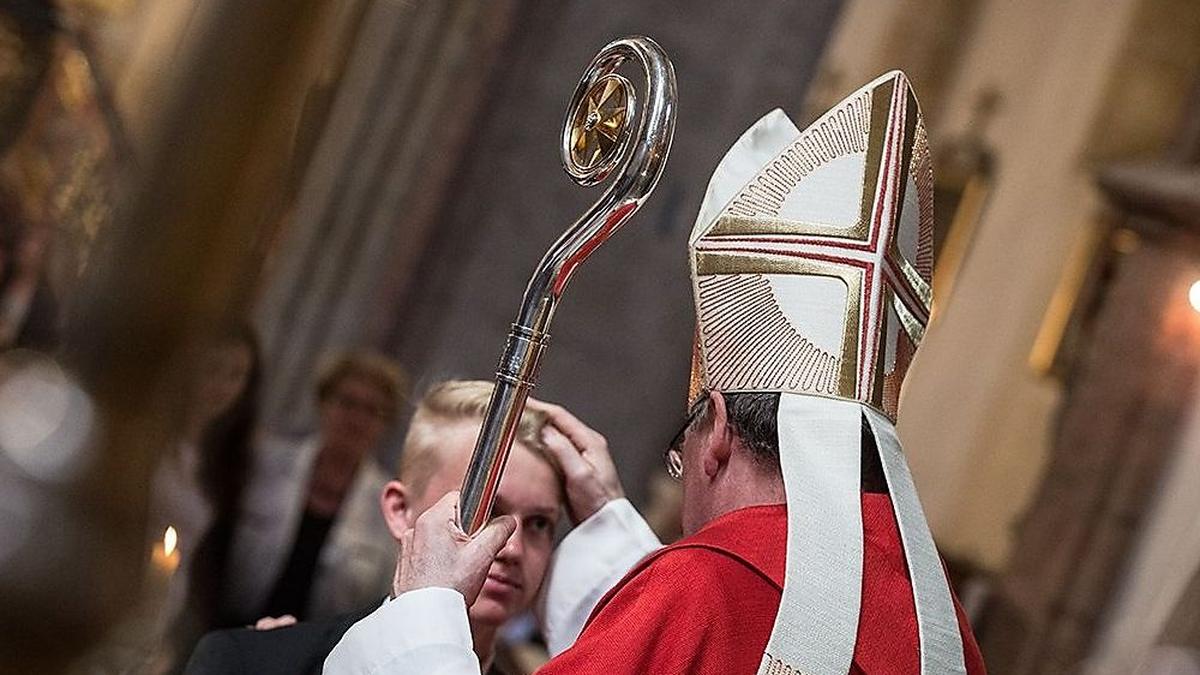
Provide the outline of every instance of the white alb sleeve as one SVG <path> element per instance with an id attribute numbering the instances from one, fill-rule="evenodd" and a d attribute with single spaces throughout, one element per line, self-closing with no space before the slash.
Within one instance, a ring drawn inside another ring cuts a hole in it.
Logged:
<path id="1" fill-rule="evenodd" d="M 661 542 L 627 499 L 619 499 L 611 501 L 572 530 L 559 545 L 543 587 L 543 595 L 539 609 L 549 653 L 554 656 L 564 651 L 574 643 L 597 603 L 638 562 L 649 553 L 661 547 Z"/>
<path id="2" fill-rule="evenodd" d="M 351 626 L 325 660 L 322 673 L 331 675 L 480 675 L 480 665 L 473 648 L 463 595 L 454 590 L 434 587 L 407 592 L 394 599 L 385 600 L 380 607 Z"/>

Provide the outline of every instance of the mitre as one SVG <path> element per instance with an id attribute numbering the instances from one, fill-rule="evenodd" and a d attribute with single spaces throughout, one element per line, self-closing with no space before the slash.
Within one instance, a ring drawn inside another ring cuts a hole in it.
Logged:
<path id="1" fill-rule="evenodd" d="M 780 109 L 768 113 L 744 133 L 716 167 L 688 242 L 697 325 L 690 391 L 693 400 L 703 391 L 781 393 L 778 417 L 780 460 L 787 495 L 788 527 L 786 576 L 780 608 L 759 672 L 843 675 L 851 668 L 862 599 L 863 535 L 860 494 L 863 429 L 873 435 L 896 516 L 912 582 L 924 673 L 965 673 L 962 644 L 951 593 L 910 476 L 894 426 L 902 381 L 930 317 L 933 256 L 933 174 L 924 121 L 906 75 L 895 70 L 863 86 L 800 132 Z"/>

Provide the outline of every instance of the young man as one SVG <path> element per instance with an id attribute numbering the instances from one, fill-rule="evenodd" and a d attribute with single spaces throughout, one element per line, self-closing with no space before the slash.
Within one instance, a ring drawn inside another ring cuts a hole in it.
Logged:
<path id="1" fill-rule="evenodd" d="M 688 421 L 668 450 L 668 466 L 683 482 L 683 540 L 648 555 L 596 604 L 590 601 L 612 576 L 588 562 L 620 550 L 652 549 L 631 533 L 620 501 L 605 504 L 563 541 L 549 587 L 549 607 L 547 633 L 552 647 L 569 644 L 581 617 L 591 615 L 575 643 L 538 673 L 748 673 L 982 675 L 984 666 L 968 625 L 958 609 L 925 521 L 894 429 L 900 387 L 929 317 L 933 253 L 932 171 L 923 121 L 905 75 L 894 71 L 868 84 L 801 132 L 778 110 L 765 116 L 740 138 L 715 171 L 688 244 L 697 322 Z M 414 571 L 400 579 L 397 598 L 353 627 L 325 662 L 326 675 L 353 673 L 473 673 L 456 619 L 475 590 L 494 537 L 466 538 L 456 527 L 450 495 L 418 520 L 399 565 Z M 422 630 L 413 632 L 405 618 L 421 607 Z M 568 495 L 583 481 L 568 474 Z M 575 583 L 559 583 L 560 569 L 575 578 Z M 597 470 L 590 482 L 608 482 Z"/>
<path id="2" fill-rule="evenodd" d="M 556 438 L 545 413 L 529 409 L 522 417 L 505 476 L 498 491 L 495 512 L 511 520 L 514 532 L 498 548 L 469 612 L 469 625 L 475 657 L 486 672 L 491 666 L 498 629 L 511 618 L 527 610 L 538 593 L 552 553 L 555 530 L 563 509 L 563 483 L 556 464 L 548 455 L 544 437 Z M 492 389 L 491 382 L 451 381 L 434 386 L 419 403 L 406 436 L 398 478 L 387 482 L 377 500 L 391 538 L 392 552 L 420 515 L 447 492 L 458 488 L 464 475 Z M 357 611 L 331 620 L 307 622 L 272 630 L 232 630 L 213 633 L 201 641 L 186 671 L 195 674 L 237 673 L 276 674 L 320 672 L 321 662 L 351 624 L 378 606 L 379 598 Z"/>

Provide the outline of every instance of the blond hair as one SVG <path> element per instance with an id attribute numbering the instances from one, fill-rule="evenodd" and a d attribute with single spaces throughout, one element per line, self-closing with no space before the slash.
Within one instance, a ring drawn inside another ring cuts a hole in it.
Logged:
<path id="1" fill-rule="evenodd" d="M 388 420 L 393 422 L 406 398 L 407 378 L 403 369 L 395 360 L 377 352 L 366 350 L 360 350 L 338 354 L 324 360 L 319 369 L 316 385 L 318 401 L 325 401 L 341 381 L 349 377 L 360 377 L 369 381 L 389 398 Z"/>
<path id="2" fill-rule="evenodd" d="M 429 478 L 439 468 L 441 461 L 437 451 L 439 427 L 461 421 L 475 421 L 482 422 L 494 388 L 494 383 L 483 381 L 451 380 L 436 384 L 429 389 L 418 403 L 406 435 L 398 469 L 399 478 L 404 481 L 418 494 L 422 493 Z M 521 416 L 515 438 L 552 468 L 561 481 L 562 475 L 557 463 L 551 459 L 540 435 L 548 419 L 544 413 L 526 408 Z"/>

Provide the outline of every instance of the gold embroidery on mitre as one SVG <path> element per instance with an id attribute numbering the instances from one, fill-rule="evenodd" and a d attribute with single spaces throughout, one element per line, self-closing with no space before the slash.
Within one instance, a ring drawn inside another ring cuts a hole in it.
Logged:
<path id="1" fill-rule="evenodd" d="M 890 302 L 898 317 L 901 326 L 915 344 L 919 344 L 924 336 L 925 324 L 912 314 L 906 305 L 897 298 L 893 297 Z"/>
<path id="2" fill-rule="evenodd" d="M 919 215 L 918 249 L 915 260 L 910 261 L 928 285 L 932 283 L 934 260 L 934 178 L 931 152 L 929 146 L 927 132 L 922 115 L 918 112 L 913 141 L 912 157 L 909 170 L 917 188 Z M 915 97 L 911 104 L 916 107 Z"/>
<path id="3" fill-rule="evenodd" d="M 894 230 L 888 248 L 893 262 L 915 294 L 917 308 L 904 303 L 910 317 L 915 317 L 918 311 L 927 318 L 932 308 L 933 208 L 933 189 L 932 166 L 924 124 L 912 88 L 904 87 L 904 130 L 899 174 L 896 182 L 899 193 Z M 914 250 L 911 257 L 899 246 L 905 235 L 906 226 L 916 228 Z M 906 197 L 910 177 L 916 192 L 916 213 L 912 214 L 911 224 L 906 218 L 908 201 Z M 924 330 L 924 321 L 920 319 L 920 330 L 909 334 L 918 342 Z"/>
<path id="4" fill-rule="evenodd" d="M 825 223 L 807 222 L 778 218 L 788 195 L 807 177 L 832 160 L 854 153 L 867 152 L 867 169 L 862 178 L 873 193 L 878 161 L 875 172 L 871 170 L 871 157 L 881 151 L 868 145 L 870 125 L 872 120 L 871 93 L 865 90 L 861 95 L 850 98 L 815 122 L 794 142 L 762 170 L 730 203 L 704 236 L 770 234 L 801 234 L 843 237 L 866 241 L 869 224 L 869 209 L 860 208 L 857 222 L 849 228 Z"/>
<path id="5" fill-rule="evenodd" d="M 901 391 L 902 384 L 915 352 L 915 342 L 911 339 L 906 331 L 898 331 L 895 338 L 896 342 L 892 347 L 894 351 L 894 361 L 892 369 L 883 375 L 877 399 L 871 403 L 891 419 L 896 419 Z M 893 307 L 900 307 L 900 303 L 894 303 Z"/>
<path id="6" fill-rule="evenodd" d="M 770 282 L 760 274 L 744 275 L 717 275 L 702 277 L 698 281 L 702 327 L 702 343 L 710 362 L 709 381 L 714 388 L 724 391 L 768 390 L 773 391 L 802 391 L 831 396 L 838 395 L 840 358 L 823 350 L 798 332 L 777 304 Z"/>
<path id="7" fill-rule="evenodd" d="M 690 410 L 705 389 L 704 376 L 700 343 L 700 332 L 698 325 L 694 331 L 692 358 L 689 376 L 689 384 L 686 410 Z"/>
<path id="8" fill-rule="evenodd" d="M 698 252 L 694 255 L 694 266 L 697 291 L 697 307 L 702 339 L 700 343 L 707 385 L 724 391 L 714 378 L 715 358 L 703 338 L 708 328 L 704 303 L 699 296 L 699 280 L 708 275 L 781 274 L 833 277 L 842 281 L 847 288 L 836 389 L 831 395 L 852 399 L 856 397 L 860 312 L 863 278 L 861 269 L 818 261 L 776 255 L 724 252 Z M 800 388 L 776 387 L 774 382 L 748 382 L 741 390 L 772 391 L 792 391 L 798 393 L 817 393 Z M 738 349 L 729 354 L 722 354 L 721 358 L 751 359 L 763 357 L 752 349 Z M 754 340 L 753 334 L 739 338 L 743 340 Z"/>

